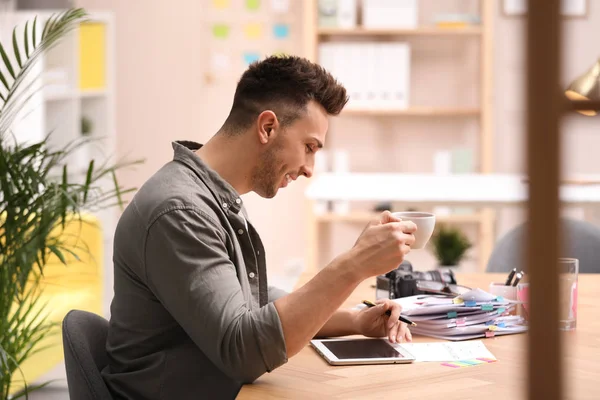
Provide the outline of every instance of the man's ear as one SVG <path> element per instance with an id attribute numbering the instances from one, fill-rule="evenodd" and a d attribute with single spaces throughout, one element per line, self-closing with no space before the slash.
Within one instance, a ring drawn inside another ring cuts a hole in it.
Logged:
<path id="1" fill-rule="evenodd" d="M 265 110 L 259 114 L 257 120 L 257 124 L 259 139 L 262 144 L 267 144 L 274 139 L 279 127 L 279 122 L 276 115 L 273 111 L 269 110 Z"/>

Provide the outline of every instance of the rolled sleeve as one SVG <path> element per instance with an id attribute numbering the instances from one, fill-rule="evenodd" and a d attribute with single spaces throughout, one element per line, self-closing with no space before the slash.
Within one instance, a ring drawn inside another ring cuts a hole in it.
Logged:
<path id="1" fill-rule="evenodd" d="M 268 289 L 268 300 L 269 302 L 273 302 L 280 298 L 285 296 L 289 294 L 289 293 L 279 288 L 273 286 L 269 286 Z"/>
<path id="2" fill-rule="evenodd" d="M 225 234 L 221 227 L 208 216 L 197 209 L 174 209 L 160 216 L 148 230 L 145 251 L 145 268 L 148 285 L 168 311 L 209 359 L 228 376 L 243 382 L 251 382 L 266 372 L 270 372 L 287 361 L 286 347 L 280 319 L 273 302 L 257 309 L 250 309 L 239 282 L 236 267 L 231 261 L 227 251 Z"/>

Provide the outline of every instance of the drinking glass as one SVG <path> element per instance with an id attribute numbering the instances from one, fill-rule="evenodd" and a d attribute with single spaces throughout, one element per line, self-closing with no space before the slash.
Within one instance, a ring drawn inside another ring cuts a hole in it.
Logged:
<path id="1" fill-rule="evenodd" d="M 559 264 L 559 328 L 566 331 L 575 330 L 577 323 L 577 306 L 578 284 L 579 260 L 575 258 L 559 258 L 558 262 Z"/>

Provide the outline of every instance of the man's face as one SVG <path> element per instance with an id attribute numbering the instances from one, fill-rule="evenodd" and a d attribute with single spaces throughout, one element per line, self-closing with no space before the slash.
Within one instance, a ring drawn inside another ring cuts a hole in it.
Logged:
<path id="1" fill-rule="evenodd" d="M 258 164 L 252 174 L 252 183 L 253 191 L 265 198 L 271 198 L 275 196 L 280 188 L 284 188 L 292 181 L 303 175 L 310 177 L 313 171 L 315 154 L 323 145 L 328 127 L 327 112 L 317 103 L 312 101 L 307 104 L 307 112 L 287 127 L 283 132 L 279 132 L 262 154 Z"/>

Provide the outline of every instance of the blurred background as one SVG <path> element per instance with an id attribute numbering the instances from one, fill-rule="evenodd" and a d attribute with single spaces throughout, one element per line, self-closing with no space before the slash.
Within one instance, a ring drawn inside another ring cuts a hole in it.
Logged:
<path id="1" fill-rule="evenodd" d="M 450 245 L 466 241 L 465 252 L 450 266 L 437 256 L 434 239 L 426 249 L 413 251 L 407 257 L 415 269 L 427 271 L 446 266 L 460 272 L 484 272 L 497 241 L 527 219 L 520 204 L 480 205 L 469 204 L 470 186 L 481 173 L 499 176 L 498 181 L 486 180 L 485 184 L 501 193 L 515 190 L 501 178 L 525 176 L 525 60 L 525 0 L 218 0 L 15 0 L 2 3 L 13 16 L 0 25 L 4 44 L 17 20 L 19 24 L 35 15 L 69 7 L 84 7 L 93 18 L 49 53 L 40 67 L 45 85 L 35 109 L 18 123 L 22 141 L 40 138 L 53 129 L 57 143 L 65 143 L 82 135 L 98 136 L 97 145 L 82 149 L 72 161 L 75 170 L 93 158 L 106 157 L 116 160 L 141 159 L 145 162 L 118 172 L 124 187 L 139 187 L 173 155 L 171 141 L 186 139 L 204 143 L 218 130 L 228 114 L 238 78 L 249 63 L 275 53 L 307 56 L 330 70 L 348 89 L 351 101 L 341 115 L 332 119 L 324 150 L 319 155 L 312 180 L 299 180 L 268 201 L 253 194 L 244 195 L 246 207 L 265 244 L 270 282 L 291 291 L 302 270 L 323 268 L 336 255 L 350 248 L 376 210 L 435 212 L 439 226 L 448 227 Z M 596 37 L 600 34 L 600 0 L 573 0 L 563 3 L 562 91 L 590 69 L 600 58 Z M 562 121 L 563 176 L 585 185 L 597 181 L 600 171 L 596 151 L 600 146 L 600 118 L 571 112 Z M 111 237 L 120 211 L 112 210 L 96 214 L 102 225 L 100 278 L 99 309 L 108 318 L 112 289 Z M 563 207 L 563 216 L 597 225 L 600 214 L 593 203 Z M 421 196 L 442 199 L 447 191 L 451 203 L 406 201 Z M 318 184 L 321 176 L 341 190 L 333 198 L 331 185 Z M 415 178 L 412 185 L 395 187 L 407 177 Z M 450 178 L 459 180 L 456 188 L 443 183 Z M 367 180 L 352 180 L 368 172 Z"/>

